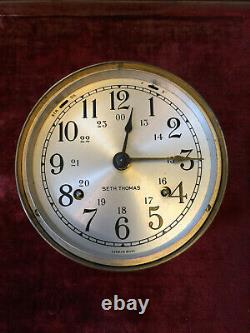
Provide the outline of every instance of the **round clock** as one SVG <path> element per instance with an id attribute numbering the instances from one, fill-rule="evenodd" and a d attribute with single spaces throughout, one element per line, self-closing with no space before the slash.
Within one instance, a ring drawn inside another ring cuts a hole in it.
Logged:
<path id="1" fill-rule="evenodd" d="M 185 250 L 198 239 L 212 221 L 222 201 L 226 185 L 228 168 L 226 148 L 222 132 L 214 115 L 206 103 L 192 87 L 172 74 L 151 65 L 126 62 L 110 62 L 87 67 L 71 74 L 57 83 L 44 94 L 34 107 L 23 128 L 18 144 L 16 160 L 16 176 L 19 195 L 28 217 L 37 230 L 52 246 L 71 259 L 93 267 L 117 270 L 131 270 L 151 266 L 170 259 Z"/>

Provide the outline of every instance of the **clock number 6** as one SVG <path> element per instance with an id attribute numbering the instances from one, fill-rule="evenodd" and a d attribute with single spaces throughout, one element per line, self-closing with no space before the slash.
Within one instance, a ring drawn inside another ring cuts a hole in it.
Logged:
<path id="1" fill-rule="evenodd" d="M 122 219 L 125 223 L 128 223 L 128 219 L 126 217 L 122 216 L 117 220 L 117 221 L 115 225 L 115 230 L 116 234 L 119 239 L 123 240 L 127 238 L 128 238 L 129 234 L 129 229 L 127 225 L 123 223 L 122 225 L 121 221 L 122 223 Z"/>

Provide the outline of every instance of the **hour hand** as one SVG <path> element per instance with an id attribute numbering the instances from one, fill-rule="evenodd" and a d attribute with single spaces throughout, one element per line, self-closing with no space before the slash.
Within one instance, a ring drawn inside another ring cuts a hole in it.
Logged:
<path id="1" fill-rule="evenodd" d="M 127 145 L 128 137 L 129 134 L 132 130 L 132 121 L 133 109 L 132 107 L 131 111 L 128 121 L 125 127 L 125 131 L 126 133 L 123 145 L 122 152 L 123 153 L 125 153 Z"/>
<path id="2" fill-rule="evenodd" d="M 127 169 L 130 163 L 130 159 L 129 155 L 125 152 L 126 150 L 128 140 L 128 136 L 129 134 L 132 130 L 132 121 L 133 109 L 132 107 L 128 121 L 125 127 L 125 131 L 126 133 L 122 149 L 123 150 L 119 152 L 114 155 L 113 160 L 113 164 L 115 168 L 121 171 Z"/>

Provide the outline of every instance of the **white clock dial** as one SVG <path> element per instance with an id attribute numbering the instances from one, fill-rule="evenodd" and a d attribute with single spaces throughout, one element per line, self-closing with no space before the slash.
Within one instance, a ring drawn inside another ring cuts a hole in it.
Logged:
<path id="1" fill-rule="evenodd" d="M 148 65 L 116 62 L 96 65 L 76 72 L 61 81 L 49 90 L 36 105 L 26 123 L 20 138 L 17 155 L 17 182 L 21 199 L 29 218 L 43 236 L 52 245 L 64 254 L 75 260 L 97 267 L 117 269 L 134 269 L 148 266 L 169 259 L 184 250 L 205 230 L 217 211 L 224 193 L 227 175 L 227 155 L 222 133 L 212 112 L 198 94 L 184 82 L 169 73 Z"/>

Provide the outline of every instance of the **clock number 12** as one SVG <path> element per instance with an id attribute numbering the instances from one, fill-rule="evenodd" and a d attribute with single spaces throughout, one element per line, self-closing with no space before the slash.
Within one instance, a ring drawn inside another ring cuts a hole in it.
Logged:
<path id="1" fill-rule="evenodd" d="M 129 109 L 129 105 L 125 105 L 126 101 L 129 99 L 129 95 L 128 91 L 124 90 L 119 90 L 115 95 L 115 91 L 112 91 L 110 94 L 110 110 L 111 110 L 115 111 L 116 109 L 117 108 L 119 110 L 125 110 Z M 116 103 L 117 104 L 119 105 L 116 107 Z M 119 104 L 117 102 L 117 101 L 120 102 Z"/>

